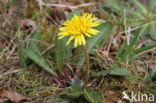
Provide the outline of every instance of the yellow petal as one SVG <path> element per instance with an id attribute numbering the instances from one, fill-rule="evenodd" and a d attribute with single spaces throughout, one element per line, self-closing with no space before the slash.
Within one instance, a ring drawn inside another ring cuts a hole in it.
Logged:
<path id="1" fill-rule="evenodd" d="M 62 25 L 67 26 L 70 22 L 68 19 L 67 21 L 62 24 Z"/>
<path id="2" fill-rule="evenodd" d="M 86 44 L 84 35 L 81 35 L 81 40 L 84 46 Z"/>
<path id="3" fill-rule="evenodd" d="M 99 31 L 94 29 L 90 29 L 89 28 L 88 33 L 94 34 L 92 35 L 96 35 L 100 32 Z"/>
<path id="4" fill-rule="evenodd" d="M 61 36 L 57 39 L 61 39 L 65 37 L 66 36 Z"/>
<path id="5" fill-rule="evenodd" d="M 87 19 L 90 19 L 92 15 L 91 13 L 87 15 Z"/>
<path id="6" fill-rule="evenodd" d="M 89 33 L 86 33 L 84 34 L 88 37 L 92 37 Z"/>
<path id="7" fill-rule="evenodd" d="M 74 36 L 71 36 L 67 42 L 66 45 L 69 45 L 72 40 L 74 39 Z"/>
<path id="8" fill-rule="evenodd" d="M 83 14 L 82 18 L 85 19 L 87 15 L 87 14 L 83 12 L 82 14 Z"/>
<path id="9" fill-rule="evenodd" d="M 94 22 L 94 24 L 93 22 L 91 26 L 94 27 L 99 25 L 101 23 L 97 22 Z"/>
<path id="10" fill-rule="evenodd" d="M 66 31 L 66 27 L 62 27 L 61 26 L 60 31 Z"/>
<path id="11" fill-rule="evenodd" d="M 65 36 L 69 34 L 66 32 L 60 32 L 56 35 L 62 35 L 63 36 L 64 35 Z"/>
<path id="12" fill-rule="evenodd" d="M 62 35 L 62 33 L 58 33 L 57 35 Z"/>

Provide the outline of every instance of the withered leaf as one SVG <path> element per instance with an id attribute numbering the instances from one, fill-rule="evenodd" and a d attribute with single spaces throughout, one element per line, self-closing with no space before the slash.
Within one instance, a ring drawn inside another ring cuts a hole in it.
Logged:
<path id="1" fill-rule="evenodd" d="M 0 88 L 0 97 L 3 98 L 7 98 L 13 102 L 14 103 L 18 103 L 25 100 L 27 101 L 31 101 L 32 99 L 21 95 L 21 94 L 11 91 L 6 90 L 6 89 L 7 88 L 4 87 Z"/>
<path id="2" fill-rule="evenodd" d="M 22 26 L 25 30 L 29 32 L 33 32 L 36 31 L 37 26 L 35 22 L 35 21 L 28 19 L 27 19 L 20 21 L 22 24 Z"/>

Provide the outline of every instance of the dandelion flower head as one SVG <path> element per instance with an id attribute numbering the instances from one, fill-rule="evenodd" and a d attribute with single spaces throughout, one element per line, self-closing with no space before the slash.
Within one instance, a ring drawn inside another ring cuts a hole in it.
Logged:
<path id="1" fill-rule="evenodd" d="M 86 37 L 92 37 L 92 35 L 96 35 L 100 32 L 97 30 L 93 28 L 97 26 L 100 24 L 98 21 L 94 21 L 98 18 L 92 16 L 92 14 L 90 13 L 83 13 L 82 16 L 77 16 L 79 15 L 74 14 L 73 18 L 70 20 L 68 20 L 62 24 L 64 26 L 60 28 L 60 32 L 58 33 L 59 37 L 59 39 L 61 39 L 67 36 L 69 36 L 69 38 L 66 44 L 67 45 L 69 45 L 72 40 L 74 40 L 74 45 L 75 49 L 78 45 L 86 45 Z"/>

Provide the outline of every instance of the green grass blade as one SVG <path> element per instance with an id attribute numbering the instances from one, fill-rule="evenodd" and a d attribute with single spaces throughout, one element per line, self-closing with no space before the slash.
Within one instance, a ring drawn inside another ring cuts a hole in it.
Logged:
<path id="1" fill-rule="evenodd" d="M 123 52 L 127 42 L 125 40 L 122 45 L 116 55 L 116 59 L 117 59 L 121 56 Z"/>
<path id="2" fill-rule="evenodd" d="M 139 36 L 141 36 L 141 35 L 145 30 L 147 26 L 147 25 L 143 27 L 145 28 L 142 28 L 139 34 L 135 35 L 135 37 L 130 40 L 130 43 L 121 57 L 121 61 L 124 62 L 126 62 L 129 56 L 130 52 L 131 52 L 133 47 L 136 43 Z"/>
<path id="3" fill-rule="evenodd" d="M 53 86 L 47 86 L 45 87 L 40 87 L 32 88 L 28 88 L 24 90 L 25 92 L 34 91 L 49 90 L 51 90 L 57 88 Z"/>
<path id="4" fill-rule="evenodd" d="M 127 58 L 128 58 L 129 54 L 131 51 L 131 50 L 135 44 L 139 35 L 138 33 L 136 36 L 135 34 L 135 36 L 131 41 L 129 45 L 126 49 L 125 51 L 121 57 L 121 61 L 126 62 Z"/>
<path id="5" fill-rule="evenodd" d="M 127 69 L 116 68 L 118 69 L 112 69 L 110 73 L 109 74 L 111 75 L 124 76 L 131 74 L 131 71 Z"/>
<path id="6" fill-rule="evenodd" d="M 99 9 L 103 14 L 112 19 L 113 17 L 113 16 L 101 7 L 99 5 Z"/>
<path id="7" fill-rule="evenodd" d="M 153 49 L 156 48 L 156 44 L 154 44 L 152 45 L 146 46 L 135 50 L 133 51 L 133 55 L 135 55 L 135 56 L 143 53 Z"/>

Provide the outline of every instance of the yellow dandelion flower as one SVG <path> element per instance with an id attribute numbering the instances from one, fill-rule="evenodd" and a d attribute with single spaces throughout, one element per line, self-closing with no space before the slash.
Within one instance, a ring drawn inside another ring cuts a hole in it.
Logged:
<path id="1" fill-rule="evenodd" d="M 67 21 L 63 23 L 63 27 L 60 28 L 60 32 L 58 33 L 59 37 L 59 39 L 61 39 L 67 36 L 70 36 L 68 41 L 67 41 L 66 45 L 69 45 L 72 40 L 75 39 L 74 41 L 74 45 L 75 49 L 78 45 L 86 45 L 86 42 L 85 37 L 92 37 L 91 34 L 94 35 L 96 35 L 100 32 L 92 27 L 94 27 L 98 26 L 100 23 L 96 21 L 97 22 L 93 21 L 98 18 L 94 17 L 93 17 L 91 13 L 90 14 L 86 13 L 83 13 L 82 16 L 77 16 L 79 15 L 74 14 L 73 18 L 71 20 L 67 20 Z"/>

